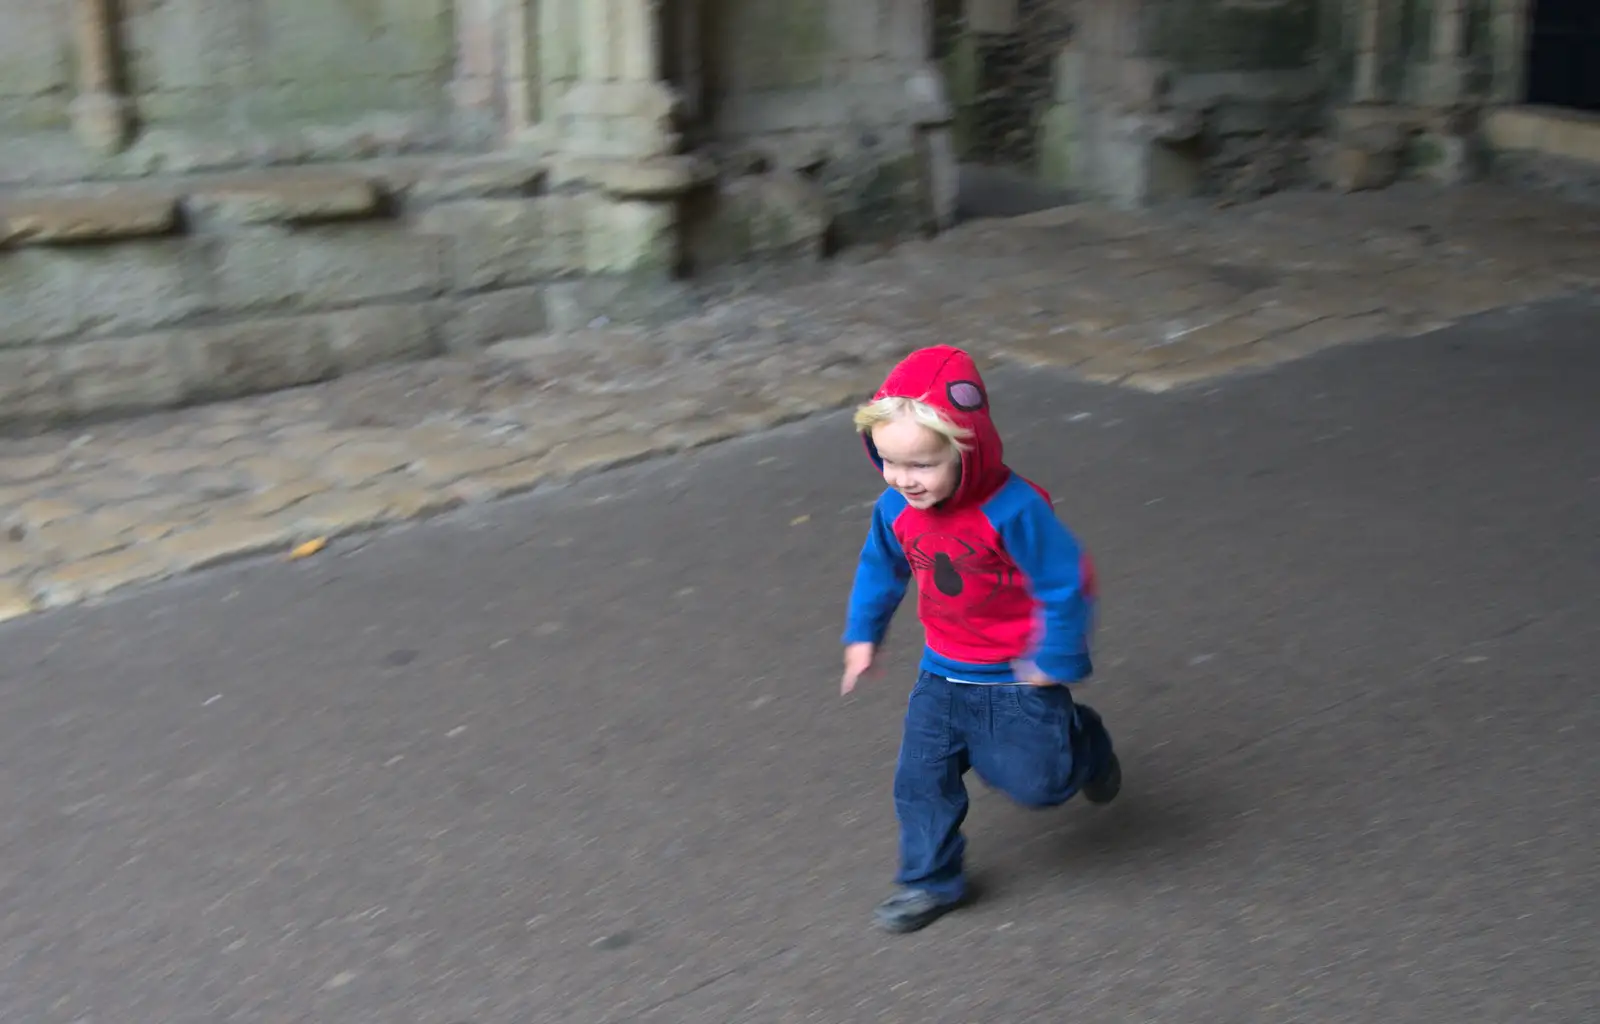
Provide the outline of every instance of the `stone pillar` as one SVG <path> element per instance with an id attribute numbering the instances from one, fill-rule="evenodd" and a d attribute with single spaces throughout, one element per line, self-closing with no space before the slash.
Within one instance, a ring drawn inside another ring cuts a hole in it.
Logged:
<path id="1" fill-rule="evenodd" d="M 674 89 L 663 78 L 664 62 L 661 0 L 547 0 L 564 6 L 576 30 L 567 37 L 577 43 L 578 72 L 558 104 L 560 149 L 568 155 L 589 158 L 635 160 L 676 154 L 682 146 L 677 124 L 682 104 Z"/>
<path id="2" fill-rule="evenodd" d="M 958 196 L 959 175 L 955 128 L 955 111 L 945 76 L 933 59 L 933 30 L 931 5 L 923 0 L 855 0 L 867 8 L 876 8 L 876 45 L 870 47 L 900 70 L 908 99 L 907 117 L 913 130 L 913 156 L 917 171 L 921 229 L 934 234 L 954 226 Z"/>
<path id="3" fill-rule="evenodd" d="M 1491 101 L 1500 104 L 1516 104 L 1522 102 L 1526 94 L 1527 41 L 1529 22 L 1532 16 L 1531 0 L 1494 0 L 1491 25 L 1492 45 L 1492 74 Z"/>
<path id="4" fill-rule="evenodd" d="M 1125 209 L 1196 194 L 1200 187 L 1202 163 L 1197 144 L 1202 126 L 1200 111 L 1176 109 L 1170 98 L 1171 71 L 1165 62 L 1145 53 L 1142 31 L 1151 12 L 1146 0 L 1090 0 L 1081 9 L 1078 121 L 1079 135 L 1071 153 L 1072 181 L 1091 195 Z"/>
<path id="5" fill-rule="evenodd" d="M 84 144 L 97 152 L 108 155 L 118 152 L 127 144 L 131 130 L 131 110 L 127 99 L 120 92 L 120 34 L 111 0 L 74 0 L 72 9 L 77 71 L 77 94 L 71 105 L 70 113 L 75 133 Z"/>
<path id="6" fill-rule="evenodd" d="M 546 129 L 555 153 L 551 176 L 552 185 L 585 190 L 590 200 L 584 205 L 585 271 L 597 277 L 565 287 L 560 303 L 573 309 L 558 319 L 581 319 L 588 315 L 617 315 L 643 283 L 658 296 L 671 293 L 661 287 L 677 276 L 683 263 L 682 198 L 710 178 L 709 164 L 684 150 L 682 133 L 683 101 L 674 84 L 667 80 L 666 46 L 668 19 L 684 16 L 678 5 L 699 0 L 541 0 L 541 26 L 559 27 L 570 49 L 569 63 L 560 70 L 560 84 L 546 106 Z"/>
<path id="7" fill-rule="evenodd" d="M 1436 107 L 1454 107 L 1465 101 L 1469 78 L 1469 71 L 1465 57 L 1465 37 L 1469 0 L 1434 0 L 1431 34 L 1430 61 L 1426 99 L 1428 105 Z"/>
<path id="8" fill-rule="evenodd" d="M 497 103 L 499 65 L 497 41 L 502 27 L 496 0 L 455 0 L 455 10 L 457 55 L 451 90 L 460 134 L 468 144 L 489 145 L 497 141 L 499 115 Z"/>
<path id="9" fill-rule="evenodd" d="M 1475 173 L 1470 129 L 1462 115 L 1469 101 L 1470 67 L 1465 53 L 1468 12 L 1471 0 L 1434 0 L 1429 57 L 1424 88 L 1424 104 L 1436 112 L 1421 137 L 1416 169 L 1424 176 L 1444 184 L 1456 184 L 1470 179 Z"/>
<path id="10" fill-rule="evenodd" d="M 543 115 L 539 39 L 539 0 L 509 0 L 502 14 L 502 34 L 504 41 L 504 67 L 502 77 L 505 89 L 505 126 L 508 137 L 514 141 L 524 141 L 537 131 Z"/>
<path id="11" fill-rule="evenodd" d="M 559 133 L 558 112 L 563 109 L 565 95 L 574 86 L 580 74 L 581 40 L 578 36 L 577 4 L 567 0 L 527 0 L 537 3 L 536 25 L 538 84 L 540 98 L 538 128 L 539 138 L 552 147 L 556 144 Z"/>
<path id="12" fill-rule="evenodd" d="M 1373 103 L 1383 99 L 1382 69 L 1387 47 L 1386 28 L 1389 22 L 1385 12 L 1385 0 L 1358 0 L 1356 12 L 1356 58 L 1352 97 L 1353 103 Z"/>

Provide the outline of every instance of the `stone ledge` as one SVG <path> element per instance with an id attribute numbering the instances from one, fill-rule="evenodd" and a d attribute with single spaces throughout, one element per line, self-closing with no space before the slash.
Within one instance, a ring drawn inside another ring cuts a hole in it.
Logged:
<path id="1" fill-rule="evenodd" d="M 665 200 L 675 198 L 713 180 L 716 172 L 711 162 L 697 155 L 684 155 L 637 160 L 615 159 L 571 159 L 557 162 L 552 169 L 551 185 L 576 184 L 594 186 L 610 197 L 628 200 Z"/>
<path id="2" fill-rule="evenodd" d="M 111 186 L 90 192 L 79 189 L 16 195 L 0 199 L 0 249 L 27 246 L 82 244 L 170 235 L 179 228 L 177 199 L 173 193 L 147 187 Z"/>
<path id="3" fill-rule="evenodd" d="M 393 212 L 390 195 L 424 205 L 470 198 L 524 198 L 542 194 L 549 169 L 544 155 L 531 153 L 403 158 L 333 164 L 172 175 L 143 180 L 48 186 L 0 192 L 0 249 L 33 246 L 96 244 L 185 233 L 183 213 L 231 226 L 302 225 L 389 217 Z M 638 172 L 620 171 L 600 175 L 599 183 L 615 194 L 646 196 L 662 192 L 664 169 L 650 164 Z"/>
<path id="4" fill-rule="evenodd" d="M 342 169 L 298 168 L 232 174 L 203 179 L 185 188 L 185 205 L 191 213 L 233 224 L 247 225 L 271 223 L 300 224 L 370 218 L 383 214 L 383 198 L 372 177 Z"/>
<path id="5" fill-rule="evenodd" d="M 425 205 L 471 199 L 504 198 L 530 198 L 543 193 L 549 171 L 548 159 L 540 153 L 519 153 L 416 161 L 391 167 L 380 172 L 388 188 L 409 202 Z"/>
<path id="6" fill-rule="evenodd" d="M 1484 134 L 1491 147 L 1497 150 L 1540 154 L 1588 163 L 1600 164 L 1600 115 L 1562 109 L 1529 105 L 1497 108 L 1484 117 Z"/>

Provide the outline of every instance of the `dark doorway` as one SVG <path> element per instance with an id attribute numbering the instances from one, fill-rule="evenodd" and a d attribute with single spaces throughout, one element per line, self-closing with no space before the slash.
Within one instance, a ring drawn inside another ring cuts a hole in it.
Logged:
<path id="1" fill-rule="evenodd" d="M 1535 0 L 1528 63 L 1528 103 L 1600 111 L 1600 0 Z"/>

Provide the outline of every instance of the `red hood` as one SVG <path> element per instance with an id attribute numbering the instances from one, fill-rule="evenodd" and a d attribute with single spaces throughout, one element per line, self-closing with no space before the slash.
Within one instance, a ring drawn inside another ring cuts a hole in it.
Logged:
<path id="1" fill-rule="evenodd" d="M 962 479 L 955 494 L 943 504 L 947 508 L 983 503 L 1005 483 L 1010 474 L 1003 461 L 1003 444 L 990 416 L 987 391 L 975 363 L 967 353 L 952 346 L 935 346 L 915 351 L 897 365 L 874 396 L 875 401 L 891 396 L 917 399 L 939 410 L 950 421 L 970 431 L 969 448 L 962 453 Z M 871 460 L 881 469 L 881 461 L 869 435 L 865 439 Z"/>

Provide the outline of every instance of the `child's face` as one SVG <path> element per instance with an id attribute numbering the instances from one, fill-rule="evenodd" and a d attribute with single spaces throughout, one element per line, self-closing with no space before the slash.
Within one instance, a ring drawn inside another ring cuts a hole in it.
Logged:
<path id="1" fill-rule="evenodd" d="M 889 486 L 901 493 L 912 507 L 925 510 L 942 502 L 955 494 L 960 478 L 960 453 L 946 438 L 908 417 L 901 417 L 873 428 L 871 432 L 872 440 L 882 462 L 883 475 Z"/>

